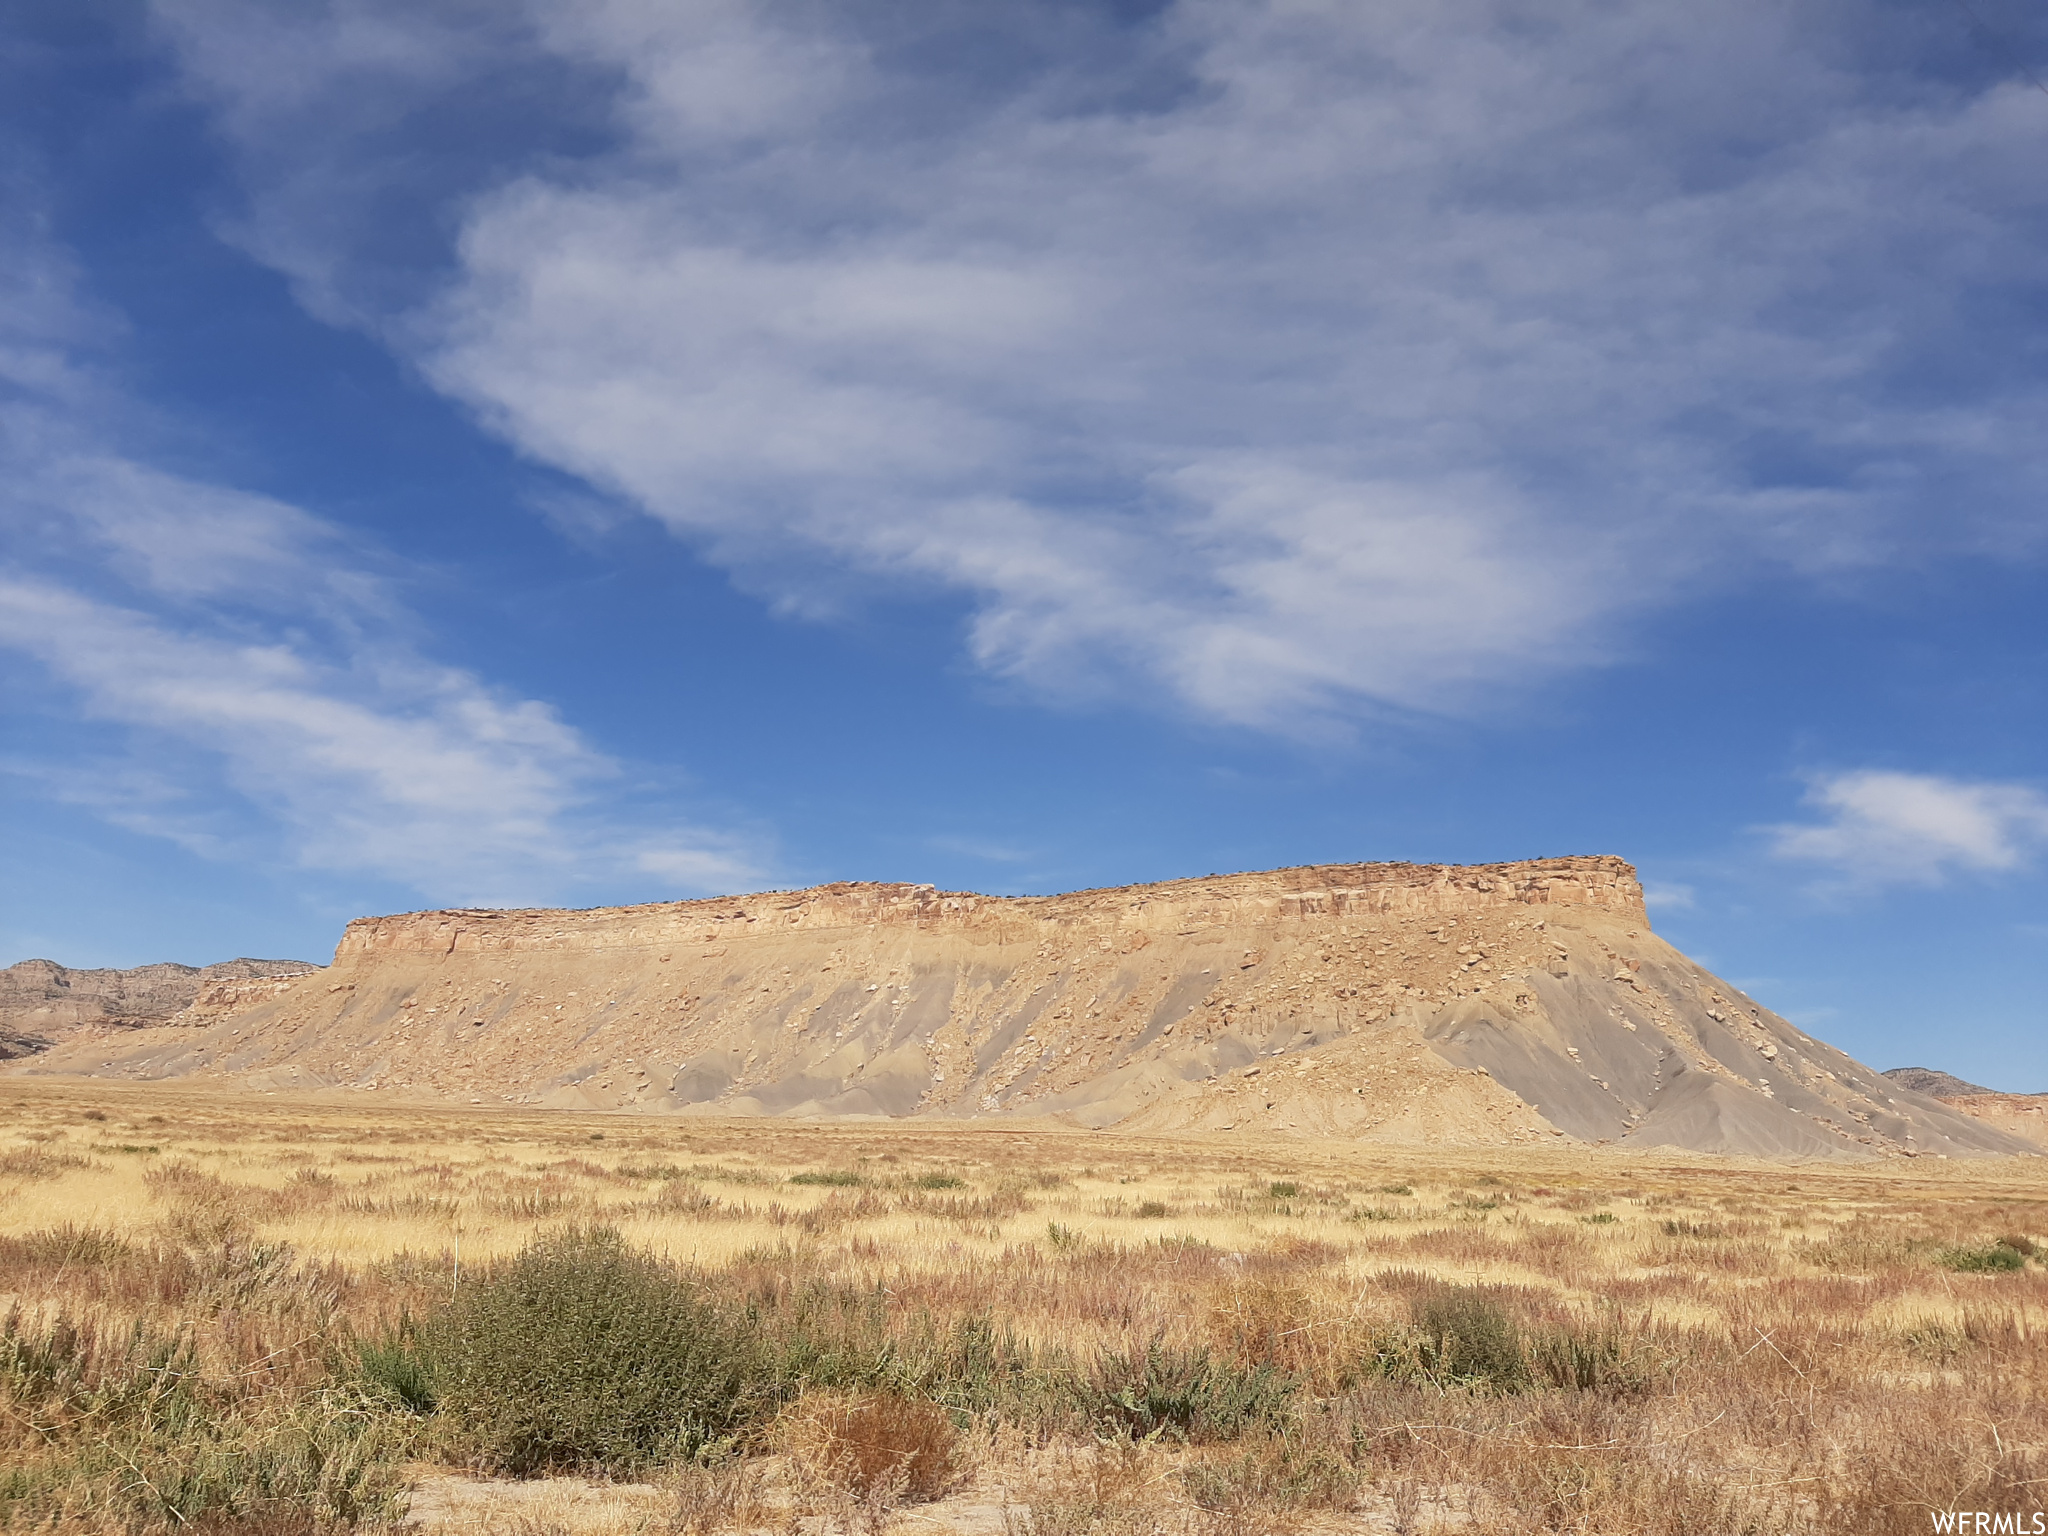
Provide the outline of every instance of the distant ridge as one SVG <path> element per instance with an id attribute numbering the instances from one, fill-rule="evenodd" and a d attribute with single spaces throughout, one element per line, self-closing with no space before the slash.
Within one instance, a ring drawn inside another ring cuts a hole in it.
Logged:
<path id="1" fill-rule="evenodd" d="M 162 962 L 124 969 L 74 969 L 46 959 L 29 959 L 0 970 L 0 1059 L 37 1054 L 78 1035 L 165 1024 L 211 993 L 226 988 L 220 1000 L 254 1001 L 278 980 L 322 969 L 309 961 L 239 958 L 202 967 Z"/>
<path id="2" fill-rule="evenodd" d="M 2001 1091 L 1972 1084 L 1940 1070 L 1914 1066 L 1889 1069 L 1884 1072 L 1884 1076 L 1913 1091 L 1939 1098 L 1960 1097 L 1994 1094 Z"/>
<path id="3" fill-rule="evenodd" d="M 1653 935 L 1634 868 L 1618 857 L 1580 856 L 1487 865 L 1344 864 L 1222 875 L 1042 897 L 994 897 L 912 884 L 839 883 L 810 889 L 583 911 L 439 911 L 360 919 L 347 925 L 330 969 L 288 980 L 224 983 L 166 1025 L 77 1040 L 0 1071 L 231 1084 L 246 1090 L 688 1116 L 1040 1121 L 1168 1135 L 1302 1137 L 1460 1146 L 1587 1144 L 1775 1157 L 2011 1155 L 2037 1150 L 2011 1133 L 1899 1085 L 1799 1030 Z"/>
<path id="4" fill-rule="evenodd" d="M 1884 1075 L 1902 1086 L 1926 1095 L 1981 1122 L 2044 1147 L 2048 1147 L 2048 1093 L 2024 1094 L 2003 1092 L 1981 1087 L 1934 1069 L 1913 1067 L 1889 1069 Z"/>

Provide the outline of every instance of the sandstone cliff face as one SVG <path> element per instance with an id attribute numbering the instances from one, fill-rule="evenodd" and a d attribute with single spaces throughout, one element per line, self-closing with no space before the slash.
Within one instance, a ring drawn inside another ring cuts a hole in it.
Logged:
<path id="1" fill-rule="evenodd" d="M 1616 858 L 1569 858 L 1487 866 L 1338 865 L 1218 877 L 1041 898 L 994 898 L 921 886 L 844 884 L 803 891 L 581 912 L 426 912 L 350 923 L 331 967 L 210 1023 L 58 1051 L 14 1069 L 229 1078 L 260 1088 L 330 1089 L 676 1114 L 1055 1116 L 1086 1126 L 1490 1143 L 1575 1140 L 1803 1155 L 2019 1151 L 2025 1144 L 1890 1083 L 1755 1005 L 1651 935 L 1633 869 Z"/>
<path id="2" fill-rule="evenodd" d="M 166 962 L 127 969 L 70 969 L 47 960 L 33 959 L 0 970 L 0 1057 L 32 1054 L 78 1035 L 166 1023 L 211 989 L 241 985 L 273 986 L 284 978 L 319 969 L 306 961 L 238 959 L 201 968 Z"/>

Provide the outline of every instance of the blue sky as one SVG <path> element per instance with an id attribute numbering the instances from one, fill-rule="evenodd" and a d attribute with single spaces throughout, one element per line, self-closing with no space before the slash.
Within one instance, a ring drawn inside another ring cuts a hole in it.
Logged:
<path id="1" fill-rule="evenodd" d="M 0 950 L 83 965 L 326 953 L 349 916 L 437 905 L 606 904 L 861 877 L 1030 893 L 1296 863 L 1621 853 L 1644 870 L 1661 932 L 1793 1019 L 1881 1067 L 1921 1061 L 2006 1088 L 2048 1088 L 2048 774 L 2044 774 L 2048 407 L 2048 21 L 2022 5 L 1233 4 L 247 3 L 17 5 L 0 65 L 0 643 L 8 849 Z"/>

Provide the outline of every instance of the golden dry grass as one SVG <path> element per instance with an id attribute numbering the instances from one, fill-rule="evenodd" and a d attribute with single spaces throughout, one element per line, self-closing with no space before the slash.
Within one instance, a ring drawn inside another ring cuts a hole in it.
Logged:
<path id="1" fill-rule="evenodd" d="M 1195 1352 L 1297 1383 L 1288 1421 L 1212 1439 L 1104 1446 L 1057 1414 L 955 1409 L 975 1486 L 916 1518 L 968 1529 L 999 1505 L 1014 1536 L 1119 1536 L 1170 1528 L 1219 1536 L 1337 1523 L 1351 1529 L 1599 1532 L 1927 1530 L 1933 1509 L 2048 1508 L 2048 1275 L 2040 1263 L 1980 1274 L 1946 1266 L 1956 1252 L 2048 1246 L 2048 1174 L 2034 1161 L 1800 1165 L 1570 1151 L 1474 1152 L 1192 1138 L 1170 1142 L 1044 1129 L 688 1120 L 417 1108 L 376 1110 L 145 1087 L 0 1083 L 0 1313 L 66 1314 L 102 1328 L 186 1323 L 213 1370 L 312 1380 L 330 1337 L 418 1310 L 547 1229 L 595 1223 L 771 1305 L 809 1285 L 871 1300 L 891 1331 L 937 1337 L 980 1319 L 1020 1350 L 1113 1376 L 1150 1347 Z M 836 1503 L 758 1458 L 744 1499 L 706 1492 L 705 1477 L 637 1495 L 521 1492 L 495 1528 L 473 1499 L 441 1499 L 437 1528 L 618 1531 L 909 1518 L 855 1498 Z M 1416 1320 L 1445 1285 L 1512 1316 L 1552 1372 L 1529 1392 L 1451 1383 L 1427 1371 Z M 857 1425 L 875 1410 L 824 1398 L 784 1422 L 810 1426 L 814 1469 L 818 1424 Z M 110 1239 L 134 1245 L 125 1258 L 53 1262 L 52 1244 Z"/>

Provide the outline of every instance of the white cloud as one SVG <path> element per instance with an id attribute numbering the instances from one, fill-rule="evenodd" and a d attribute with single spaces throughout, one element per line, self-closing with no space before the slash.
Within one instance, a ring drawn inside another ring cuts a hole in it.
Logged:
<path id="1" fill-rule="evenodd" d="M 587 810 L 592 790 L 615 770 L 544 704 L 502 696 L 467 673 L 431 665 L 403 649 L 358 648 L 339 666 L 282 637 L 254 643 L 201 633 L 43 581 L 0 579 L 0 645 L 31 655 L 77 692 L 85 715 L 181 743 L 217 763 L 228 784 L 282 830 L 288 858 L 307 868 L 376 874 L 448 901 L 498 904 L 541 901 L 624 871 L 639 871 L 693 892 L 728 888 L 759 876 L 737 840 L 657 826 L 635 832 Z M 176 838 L 201 851 L 250 854 L 257 837 L 226 837 L 195 822 L 188 786 L 101 769 L 84 777 L 67 770 L 62 793 L 131 828 Z"/>
<path id="2" fill-rule="evenodd" d="M 1824 865 L 1850 885 L 1939 884 L 1955 872 L 1999 872 L 2020 868 L 2048 843 L 2048 797 L 2023 784 L 1969 782 L 1939 776 L 1882 770 L 1860 770 L 1819 777 L 1806 797 L 1827 815 L 1817 824 L 1781 826 L 1769 829 L 1778 857 Z"/>
<path id="3" fill-rule="evenodd" d="M 1832 1025 L 1842 1017 L 1843 1010 L 1837 1006 L 1820 1005 L 1813 1007 L 1788 1011 L 1781 1016 L 1802 1030 L 1812 1032 Z"/>
<path id="4" fill-rule="evenodd" d="M 1696 904 L 1696 891 L 1694 887 L 1682 883 L 1645 881 L 1645 906 L 1652 910 L 1691 910 Z"/>
<path id="5" fill-rule="evenodd" d="M 16 430 L 31 413 L 0 414 L 0 447 L 14 476 L 6 492 L 7 515 L 18 525 L 31 518 L 41 522 L 46 547 L 72 546 L 72 553 L 159 601 L 199 608 L 221 602 L 291 615 L 299 624 L 315 620 L 350 630 L 403 628 L 409 622 L 375 570 L 375 561 L 332 525 L 284 502 L 221 485 L 193 481 L 107 451 L 68 423 L 43 416 L 37 431 Z"/>
<path id="6" fill-rule="evenodd" d="M 762 877 L 745 839 L 657 815 L 639 821 L 600 802 L 619 769 L 547 706 L 430 659 L 421 623 L 396 600 L 375 556 L 305 510 L 260 495 L 178 476 L 125 455 L 102 434 L 128 406 L 83 356 L 79 305 L 60 252 L 19 237 L 8 248 L 51 279 L 0 297 L 0 525 L 0 649 L 34 660 L 67 700 L 63 715 L 113 725 L 131 745 L 112 750 L 64 728 L 19 732 L 5 770 L 20 785 L 210 856 L 384 877 L 443 902 L 509 903 L 557 900 L 624 878 L 659 892 L 731 889 Z"/>
<path id="7" fill-rule="evenodd" d="M 250 242 L 327 312 L 359 315 L 523 451 L 639 506 L 786 606 L 818 609 L 822 569 L 966 594 L 975 606 L 967 644 L 984 667 L 1057 693 L 1116 688 L 1228 721 L 1289 730 L 1333 713 L 1466 709 L 1517 682 L 1603 658 L 1635 609 L 1699 597 L 1764 560 L 1826 572 L 1945 547 L 2029 548 L 2047 469 L 2040 380 L 2015 331 L 1967 303 L 2033 282 L 2048 190 L 2037 174 L 2039 101 L 2023 84 L 1967 86 L 1890 67 L 1895 22 L 1866 7 L 1561 5 L 1536 25 L 1501 0 L 1343 7 L 1185 0 L 1140 27 L 1084 26 L 1033 68 L 969 64 L 858 7 L 535 3 L 468 27 L 469 11 L 347 0 L 301 14 L 220 1 L 164 8 L 192 75 L 246 155 Z M 575 73 L 548 101 L 611 136 L 600 148 L 460 164 L 394 132 L 414 107 L 544 65 Z M 458 227 L 448 266 L 393 287 L 388 186 L 414 187 L 418 228 Z"/>
<path id="8" fill-rule="evenodd" d="M 1033 863 L 1042 856 L 1038 851 L 990 839 L 947 835 L 926 838 L 926 845 L 935 850 L 989 863 L 1019 865 Z"/>
<path id="9" fill-rule="evenodd" d="M 96 602 L 51 583 L 0 581 L 0 642 L 34 656 L 81 693 L 89 714 L 185 738 L 220 753 L 241 789 L 271 803 L 300 831 L 303 858 L 322 867 L 373 870 L 430 885 L 437 871 L 483 858 L 512 864 L 549 853 L 551 821 L 570 785 L 600 766 L 541 705 L 496 701 L 471 679 L 452 673 L 343 679 L 287 643 L 240 644 L 178 632 L 141 614 Z"/>

